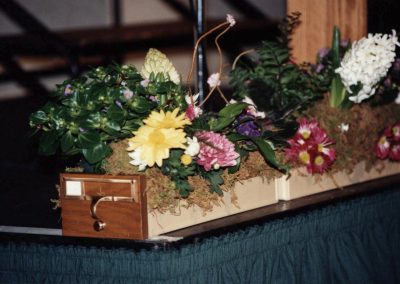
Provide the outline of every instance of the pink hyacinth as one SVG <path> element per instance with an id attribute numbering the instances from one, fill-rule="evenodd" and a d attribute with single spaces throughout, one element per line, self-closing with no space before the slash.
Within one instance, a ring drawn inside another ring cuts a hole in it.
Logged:
<path id="1" fill-rule="evenodd" d="M 237 163 L 236 159 L 240 156 L 236 151 L 235 153 L 235 148 L 234 144 L 230 141 L 223 135 L 210 131 L 202 131 L 195 134 L 200 144 L 200 151 L 198 155 L 197 164 L 203 166 L 206 171 L 210 171 L 212 169 L 217 169 L 221 167 L 235 166 Z"/>

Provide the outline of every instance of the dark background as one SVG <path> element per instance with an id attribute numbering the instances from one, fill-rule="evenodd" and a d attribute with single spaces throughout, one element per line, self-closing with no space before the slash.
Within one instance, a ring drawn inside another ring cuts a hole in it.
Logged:
<path id="1" fill-rule="evenodd" d="M 58 181 L 58 174 L 62 167 L 62 161 L 54 157 L 39 157 L 36 153 L 37 146 L 35 138 L 29 137 L 29 130 L 28 121 L 29 115 L 43 105 L 45 98 L 44 94 L 32 93 L 25 98 L 0 101 L 0 129 L 1 133 L 0 154 L 0 225 L 26 226 L 56 228 L 61 227 L 59 210 L 52 210 L 54 204 L 49 200 L 57 198 L 56 185 Z M 400 1 L 380 0 L 369 0 L 368 5 L 368 26 L 369 32 L 391 33 L 391 28 L 400 31 Z"/>

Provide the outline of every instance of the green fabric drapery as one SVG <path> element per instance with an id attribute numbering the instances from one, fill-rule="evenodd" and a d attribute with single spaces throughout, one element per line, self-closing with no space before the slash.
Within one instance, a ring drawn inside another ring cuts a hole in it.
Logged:
<path id="1" fill-rule="evenodd" d="M 327 206 L 294 216 L 272 221 L 219 237 L 209 238 L 200 242 L 165 251 L 146 251 L 134 252 L 128 249 L 109 249 L 92 247 L 44 245 L 11 242 L 0 244 L 0 283 L 23 283 L 27 282 L 42 283 L 400 283 L 400 189 L 391 189 L 380 193 Z"/>

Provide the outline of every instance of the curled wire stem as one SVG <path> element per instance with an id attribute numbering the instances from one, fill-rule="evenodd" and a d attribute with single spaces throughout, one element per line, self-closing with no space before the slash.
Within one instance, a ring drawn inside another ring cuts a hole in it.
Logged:
<path id="1" fill-rule="evenodd" d="M 255 52 L 255 49 L 252 49 L 244 51 L 238 55 L 235 59 L 233 63 L 231 71 L 232 69 L 233 71 L 236 67 L 236 65 L 239 59 L 243 56 L 250 53 Z"/>
<path id="2" fill-rule="evenodd" d="M 221 32 L 215 39 L 214 41 L 218 51 L 219 57 L 219 73 L 221 77 L 222 71 L 223 61 L 223 57 L 221 49 L 218 42 L 221 36 L 225 34 L 231 27 L 232 26 L 229 26 Z"/>
<path id="3" fill-rule="evenodd" d="M 197 52 L 198 46 L 203 39 L 210 34 L 214 32 L 224 26 L 228 24 L 229 26 L 229 22 L 224 22 L 219 25 L 208 31 L 197 39 L 195 46 L 193 51 L 192 60 L 190 71 L 187 78 L 187 84 L 189 84 L 192 78 L 193 74 L 195 61 L 195 57 Z"/>
<path id="4" fill-rule="evenodd" d="M 204 100 L 200 103 L 199 107 L 201 108 L 204 104 L 209 98 L 217 87 L 218 86 L 216 86 L 212 88 L 207 95 L 205 99 L 204 97 Z"/>
<path id="5" fill-rule="evenodd" d="M 228 101 L 219 87 L 217 87 L 217 90 L 222 98 L 225 102 L 227 104 L 229 104 L 229 101 Z"/>
<path id="6" fill-rule="evenodd" d="M 220 55 L 220 70 L 222 69 L 222 65 L 221 52 L 220 48 L 217 42 L 218 38 L 228 30 L 231 28 L 230 23 L 226 21 L 227 22 L 221 23 L 221 24 L 206 32 L 206 33 L 199 37 L 195 44 L 195 46 L 193 52 L 191 65 L 189 73 L 187 79 L 187 85 L 189 85 L 192 79 L 194 69 L 195 59 L 196 54 L 200 43 L 205 37 L 226 25 L 228 25 L 228 26 L 222 33 L 217 36 L 216 41 L 217 48 Z M 192 94 L 191 90 L 189 90 L 189 97 L 192 105 L 194 105 L 193 95 Z M 215 88 L 213 88 L 208 94 L 206 98 L 201 104 L 200 106 L 204 104 L 204 101 L 210 97 Z"/>
<path id="7" fill-rule="evenodd" d="M 222 31 L 215 39 L 214 42 L 216 46 L 218 52 L 219 58 L 219 76 L 221 79 L 223 64 L 223 57 L 221 48 L 218 42 L 218 41 L 231 27 L 230 25 Z M 206 101 L 210 98 L 216 88 L 221 97 L 227 104 L 229 103 L 228 101 L 219 87 L 220 86 L 216 86 L 212 88 L 206 97 L 203 101 L 199 106 L 199 107 L 203 106 Z"/>

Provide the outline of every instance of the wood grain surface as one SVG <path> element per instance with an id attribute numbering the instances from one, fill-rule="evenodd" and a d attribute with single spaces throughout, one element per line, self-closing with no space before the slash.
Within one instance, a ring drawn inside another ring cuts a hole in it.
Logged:
<path id="1" fill-rule="evenodd" d="M 332 34 L 333 28 L 336 24 L 340 29 L 343 40 L 357 40 L 367 34 L 367 0 L 287 0 L 287 13 L 296 12 L 301 12 L 301 24 L 296 28 L 291 45 L 293 49 L 293 59 L 296 63 L 307 62 L 315 63 L 316 55 L 319 49 L 331 46 Z"/>

